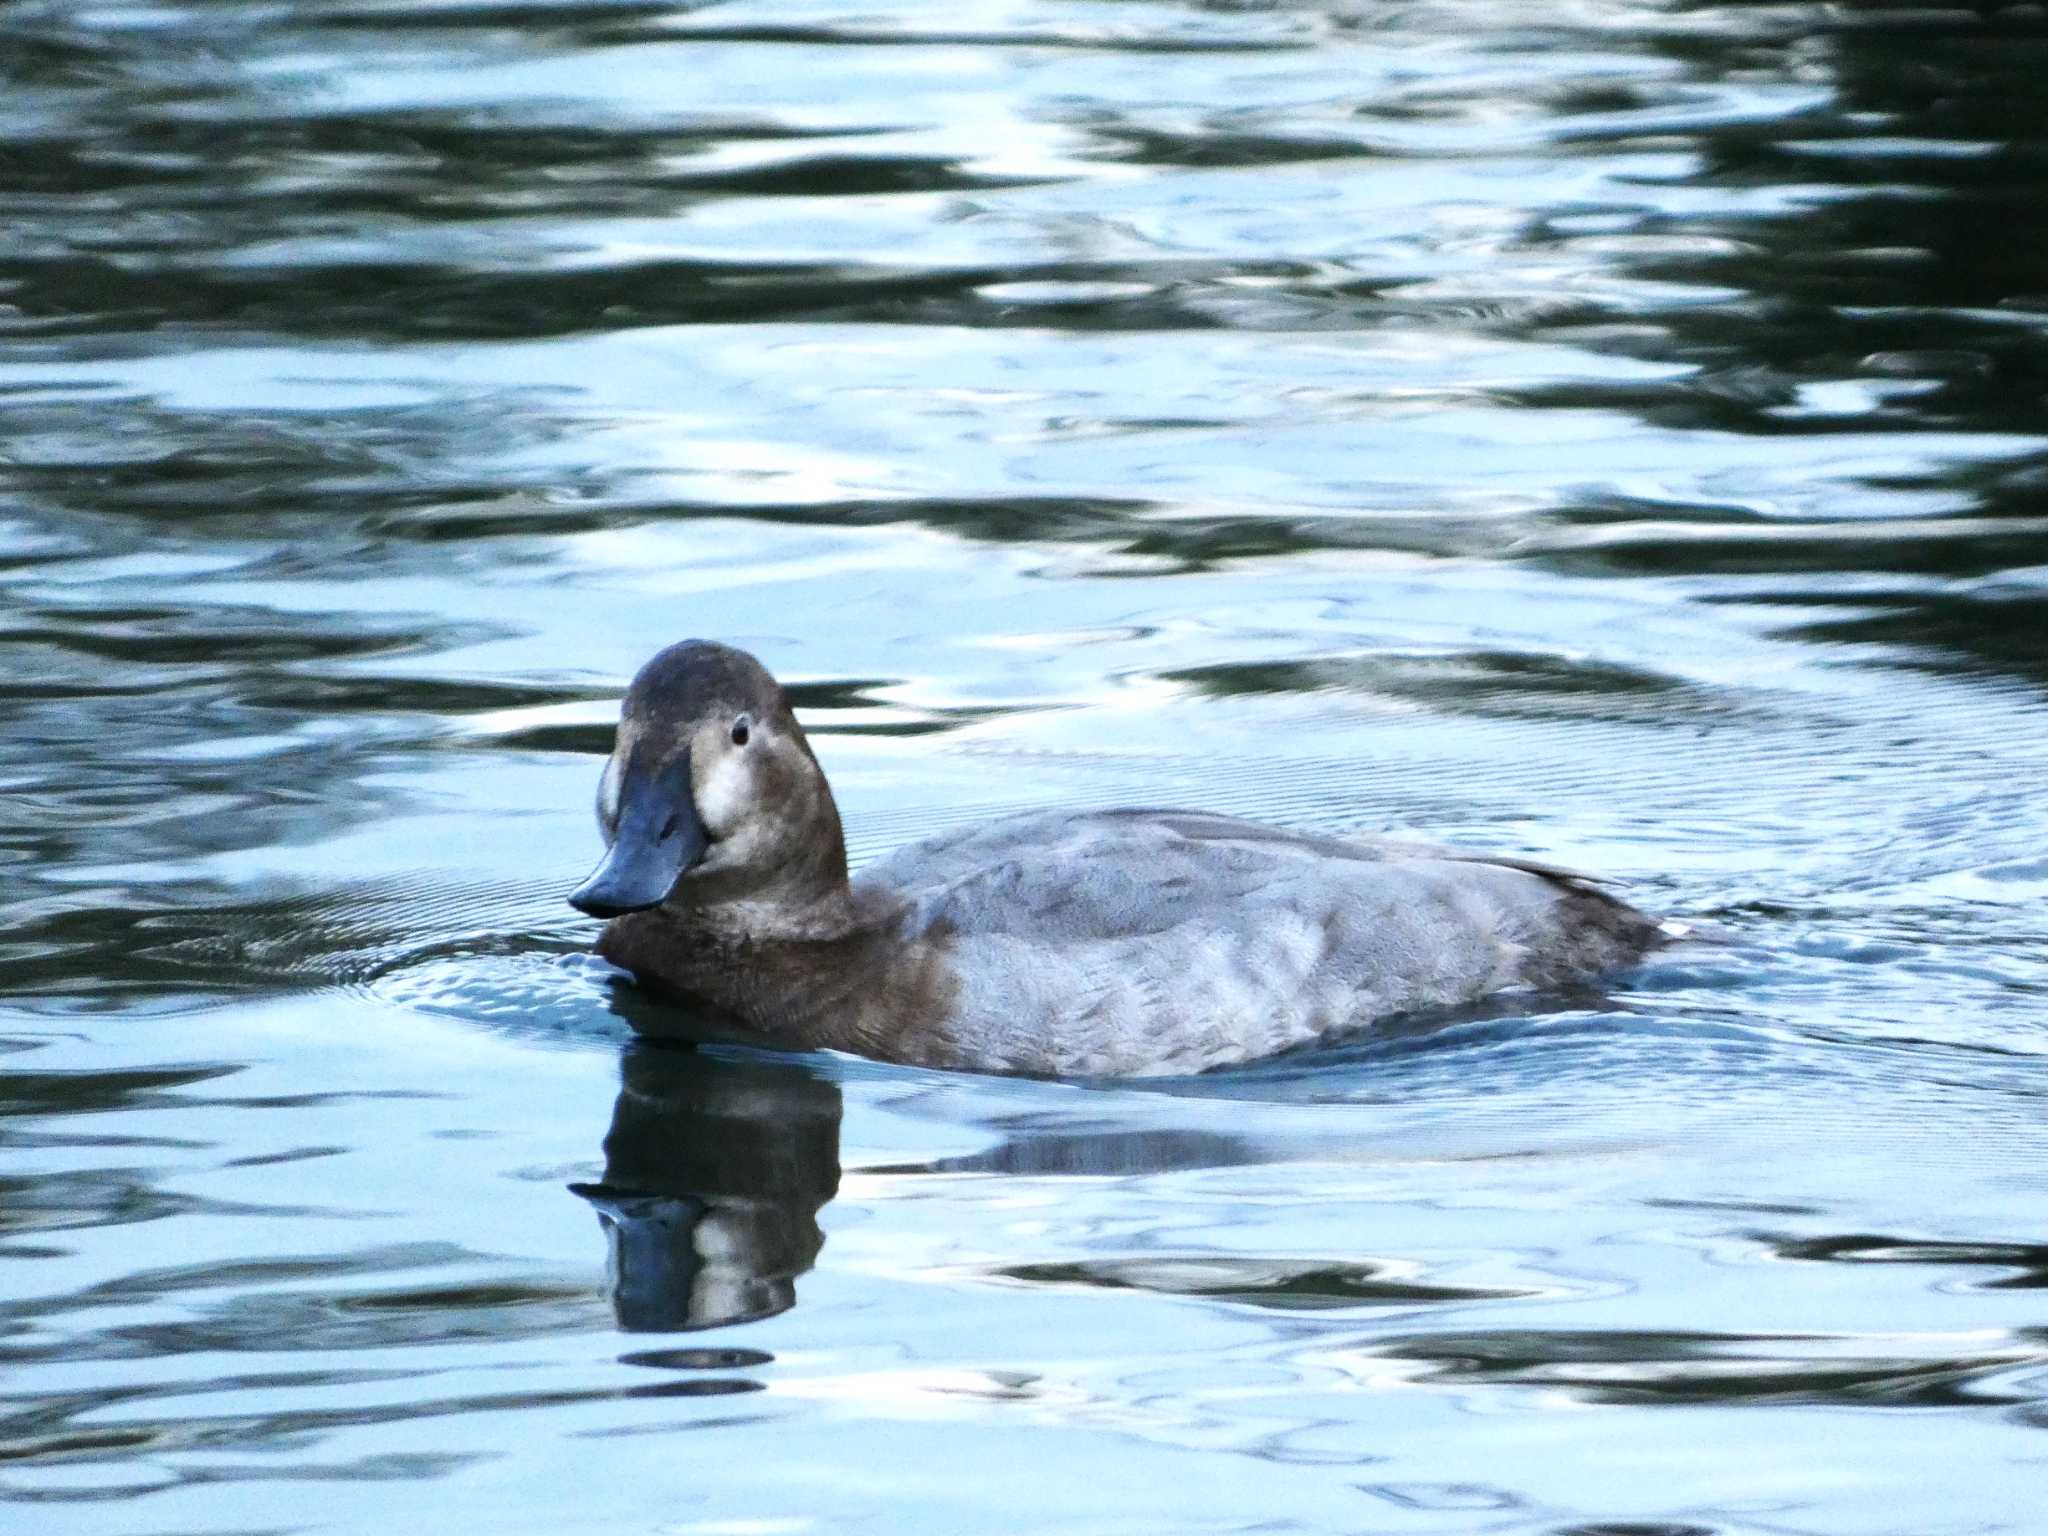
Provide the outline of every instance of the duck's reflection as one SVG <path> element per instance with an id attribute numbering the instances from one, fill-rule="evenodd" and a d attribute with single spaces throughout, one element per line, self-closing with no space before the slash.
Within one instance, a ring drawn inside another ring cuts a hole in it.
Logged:
<path id="1" fill-rule="evenodd" d="M 838 1190 L 841 1093 L 837 1085 L 810 1075 L 798 1065 L 717 1057 L 690 1051 L 636 1045 L 622 1058 L 622 1082 L 606 1142 L 604 1182 L 571 1186 L 595 1207 L 609 1243 L 609 1279 L 618 1325 L 628 1331 L 688 1330 L 765 1318 L 794 1306 L 796 1278 L 812 1267 L 823 1243 L 816 1215 Z"/>

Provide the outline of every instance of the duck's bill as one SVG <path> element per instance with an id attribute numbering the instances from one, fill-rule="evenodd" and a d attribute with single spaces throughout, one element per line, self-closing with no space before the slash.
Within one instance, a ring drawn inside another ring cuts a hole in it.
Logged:
<path id="1" fill-rule="evenodd" d="M 658 774 L 630 762 L 622 772 L 616 835 L 605 857 L 593 873 L 567 897 L 571 904 L 588 915 L 606 919 L 658 906 L 666 899 L 679 879 L 702 856 L 709 839 L 692 799 L 689 756 L 685 752 Z"/>

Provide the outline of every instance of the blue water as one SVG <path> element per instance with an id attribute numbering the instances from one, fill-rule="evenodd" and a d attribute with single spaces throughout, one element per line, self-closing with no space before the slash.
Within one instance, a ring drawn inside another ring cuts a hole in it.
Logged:
<path id="1" fill-rule="evenodd" d="M 2048 309 L 2048 18 L 2038 6 L 1361 3 L 157 3 L 23 0 L 0 13 L 0 1213 L 0 1530 L 45 1533 L 356 1532 L 1543 1533 L 1547 1536 L 2038 1532 L 2048 1497 Z M 789 682 L 863 859 L 960 821 L 1034 805 L 1194 804 L 1317 829 L 1386 829 L 1583 866 L 1718 934 L 1572 1006 L 1405 1024 L 1345 1047 L 1189 1081 L 1119 1088 L 922 1073 L 843 1058 L 648 1051 L 564 893 L 598 856 L 590 800 L 624 681 L 653 649 L 692 633 L 748 646 Z"/>

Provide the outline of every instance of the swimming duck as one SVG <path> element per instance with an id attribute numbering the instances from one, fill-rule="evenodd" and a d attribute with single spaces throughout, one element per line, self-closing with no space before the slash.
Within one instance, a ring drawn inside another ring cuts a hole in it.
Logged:
<path id="1" fill-rule="evenodd" d="M 795 1049 L 827 1048 L 927 1067 L 1050 1075 L 1193 1074 L 1358 1030 L 1386 1016 L 1465 1004 L 1504 990 L 1566 987 L 1636 960 L 1660 939 L 1658 923 L 1579 875 L 1537 863 L 1373 837 L 1334 837 L 1190 810 L 1050 811 L 1013 816 L 919 842 L 849 876 L 841 821 L 824 775 L 780 686 L 751 654 L 694 639 L 661 650 L 631 682 L 596 804 L 608 854 L 568 900 L 606 923 L 597 949 L 652 991 L 689 1003 L 685 1010 L 635 1010 L 642 1033 Z"/>

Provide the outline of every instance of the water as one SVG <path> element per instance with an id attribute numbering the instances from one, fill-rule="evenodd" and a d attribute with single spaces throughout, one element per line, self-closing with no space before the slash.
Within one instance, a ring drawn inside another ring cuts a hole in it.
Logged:
<path id="1" fill-rule="evenodd" d="M 2048 931 L 2048 713 L 2048 18 L 2041 9 L 1421 0 L 1417 3 L 304 3 L 20 1 L 0 16 L 0 542 L 4 928 L 0 928 L 0 1526 L 26 1532 L 1062 1532 L 1912 1533 L 2038 1531 L 2048 1494 Z M 967 818 L 1038 804 L 1186 803 L 1325 829 L 1392 828 L 1591 867 L 1731 942 L 1662 961 L 1582 1007 L 1417 1024 L 1337 1051 L 1144 1088 L 1004 1081 L 814 1058 L 646 1052 L 562 894 L 597 856 L 588 806 L 622 683 L 648 652 L 688 633 L 749 645 L 792 683 L 862 858 Z"/>

